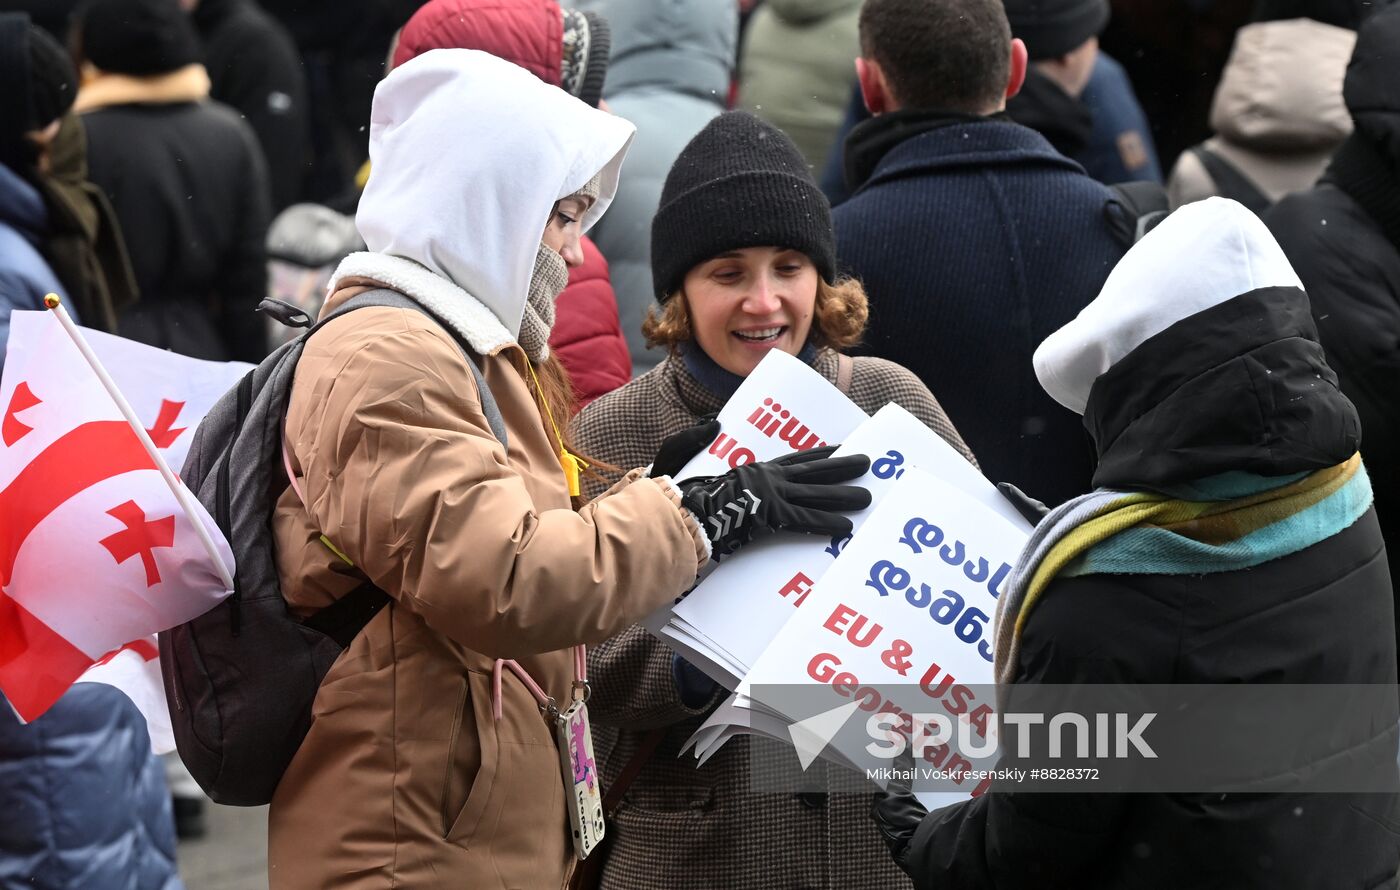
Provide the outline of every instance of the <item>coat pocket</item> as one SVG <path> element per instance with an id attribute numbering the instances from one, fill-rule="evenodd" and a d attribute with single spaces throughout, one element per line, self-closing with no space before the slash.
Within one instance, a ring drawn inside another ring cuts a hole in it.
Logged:
<path id="1" fill-rule="evenodd" d="M 489 679 L 470 671 L 463 680 L 450 740 L 448 764 L 443 786 L 443 814 L 444 838 L 463 844 L 473 836 L 484 812 L 494 784 L 499 760 L 497 733 L 491 709 L 491 693 Z"/>

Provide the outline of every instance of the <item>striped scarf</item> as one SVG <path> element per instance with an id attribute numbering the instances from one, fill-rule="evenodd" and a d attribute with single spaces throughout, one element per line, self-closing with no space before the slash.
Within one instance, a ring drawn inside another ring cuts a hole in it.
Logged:
<path id="1" fill-rule="evenodd" d="M 1005 594 L 998 601 L 996 621 L 995 677 L 999 685 L 1011 684 L 1016 676 L 1020 642 L 1029 615 L 1054 578 L 1101 574 L 1209 574 L 1246 569 L 1305 549 L 1346 529 L 1364 514 L 1372 502 L 1371 485 L 1358 453 L 1343 463 L 1316 472 L 1289 477 L 1289 481 L 1234 472 L 1197 483 L 1191 492 L 1201 499 L 1180 501 L 1159 493 L 1097 490 L 1061 505 L 1042 520 L 1021 553 Z"/>

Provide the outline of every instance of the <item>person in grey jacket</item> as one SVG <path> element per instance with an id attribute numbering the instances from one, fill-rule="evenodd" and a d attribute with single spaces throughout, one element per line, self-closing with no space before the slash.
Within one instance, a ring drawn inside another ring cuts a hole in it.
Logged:
<path id="1" fill-rule="evenodd" d="M 858 22 L 861 0 L 769 0 L 757 8 L 747 24 L 739 61 L 740 83 L 737 106 L 781 128 L 792 138 L 815 171 L 823 170 L 830 152 L 841 148 L 834 140 L 841 125 L 850 92 L 856 82 L 853 60 L 859 53 Z"/>
<path id="2" fill-rule="evenodd" d="M 647 310 L 653 303 L 649 226 L 659 204 L 663 182 L 674 160 L 692 137 L 725 108 L 738 39 L 738 14 L 736 4 L 706 0 L 681 0 L 660 4 L 645 0 L 575 0 L 573 7 L 600 13 L 612 26 L 612 53 L 604 95 L 609 110 L 633 123 L 638 130 L 628 155 L 627 169 L 608 214 L 590 234 L 610 265 L 622 328 L 631 350 L 634 377 L 647 372 L 663 358 L 662 352 L 648 349 L 640 327 Z"/>

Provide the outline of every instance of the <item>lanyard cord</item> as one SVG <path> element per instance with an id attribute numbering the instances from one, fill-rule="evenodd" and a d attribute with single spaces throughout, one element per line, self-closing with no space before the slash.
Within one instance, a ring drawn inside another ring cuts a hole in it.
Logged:
<path id="1" fill-rule="evenodd" d="M 520 679 L 548 717 L 552 718 L 558 715 L 559 709 L 555 700 L 544 692 L 523 667 L 514 660 L 498 659 L 493 663 L 492 692 L 493 716 L 498 722 L 502 716 L 502 699 L 501 694 L 502 668 L 508 668 Z M 591 692 L 586 676 L 586 649 L 582 643 L 573 648 L 574 671 L 575 677 L 573 684 L 575 698 L 586 702 Z"/>
<path id="2" fill-rule="evenodd" d="M 493 665 L 492 690 L 493 717 L 498 721 L 502 718 L 502 699 L 501 694 L 502 668 L 509 668 L 523 683 L 551 719 L 558 715 L 559 709 L 554 699 L 545 693 L 522 666 L 512 659 L 496 659 Z M 559 447 L 559 460 L 567 481 L 570 497 L 579 496 L 580 488 L 579 480 L 581 469 L 589 465 L 568 451 L 531 361 L 526 357 L 526 365 L 545 413 L 549 420 Z M 586 677 L 586 649 L 580 644 L 573 648 L 574 672 L 575 677 L 573 685 L 576 697 L 586 702 L 590 692 Z"/>
<path id="3" fill-rule="evenodd" d="M 558 458 L 566 479 L 569 495 L 577 498 L 581 491 L 580 480 L 581 472 L 590 465 L 569 451 L 566 447 L 551 408 L 544 394 L 543 388 L 537 376 L 532 362 L 527 356 L 525 360 L 526 366 L 542 405 L 552 427 L 559 450 Z"/>

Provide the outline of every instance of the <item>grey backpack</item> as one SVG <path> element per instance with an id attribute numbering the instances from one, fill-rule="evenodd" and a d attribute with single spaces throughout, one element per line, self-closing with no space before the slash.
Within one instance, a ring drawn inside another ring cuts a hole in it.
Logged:
<path id="1" fill-rule="evenodd" d="M 234 593 L 209 612 L 160 634 L 161 667 L 179 755 L 203 790 L 217 803 L 248 806 L 266 805 L 310 727 L 312 699 L 335 658 L 390 598 L 370 581 L 303 621 L 290 612 L 280 589 L 270 522 L 277 499 L 288 485 L 282 450 L 282 429 L 296 366 L 307 340 L 329 321 L 357 309 L 373 306 L 408 308 L 432 315 L 410 298 L 386 289 L 358 294 L 313 326 L 305 315 L 283 313 L 286 323 L 310 329 L 272 353 L 215 404 L 197 428 L 181 477 L 212 516 L 231 545 L 236 561 Z M 498 441 L 507 443 L 504 422 L 469 348 L 454 336 L 476 381 L 483 410 Z"/>

